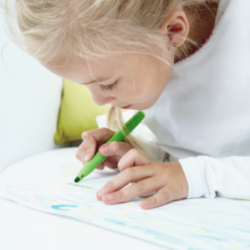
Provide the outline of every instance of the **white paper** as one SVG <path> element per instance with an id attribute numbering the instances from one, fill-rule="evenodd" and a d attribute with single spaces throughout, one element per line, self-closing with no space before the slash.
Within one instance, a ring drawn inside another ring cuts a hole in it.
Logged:
<path id="1" fill-rule="evenodd" d="M 0 183 L 0 196 L 14 200 L 19 203 L 29 207 L 51 213 L 72 217 L 112 230 L 163 246 L 174 249 L 250 249 L 250 201 L 240 200 L 233 200 L 220 198 L 212 199 L 192 199 L 173 202 L 164 206 L 155 209 L 147 210 L 141 209 L 138 203 L 141 198 L 123 204 L 113 205 L 106 205 L 96 199 L 96 192 L 118 173 L 109 170 L 92 172 L 87 178 L 77 183 L 72 182 L 79 170 L 79 164 L 67 164 L 51 169 L 46 168 L 27 172 L 6 179 Z"/>

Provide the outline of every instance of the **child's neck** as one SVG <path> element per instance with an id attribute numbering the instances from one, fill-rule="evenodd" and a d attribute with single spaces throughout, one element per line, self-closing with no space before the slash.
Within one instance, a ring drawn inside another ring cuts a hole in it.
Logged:
<path id="1" fill-rule="evenodd" d="M 194 12 L 199 14 L 191 14 L 187 15 L 190 25 L 190 31 L 188 37 L 190 39 L 196 43 L 196 44 L 191 43 L 193 42 L 186 41 L 178 50 L 176 55 L 175 62 L 177 62 L 187 57 L 197 51 L 207 40 L 210 36 L 214 28 L 217 10 L 218 10 L 218 2 L 216 3 L 211 4 L 211 5 L 209 10 L 204 7 L 200 7 Z"/>

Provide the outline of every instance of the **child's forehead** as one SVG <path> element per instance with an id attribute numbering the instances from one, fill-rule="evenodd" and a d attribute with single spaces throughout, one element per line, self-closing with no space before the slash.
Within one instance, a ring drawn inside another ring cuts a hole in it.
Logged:
<path id="1" fill-rule="evenodd" d="M 64 70 L 68 69 L 69 70 L 73 69 L 78 70 L 88 70 L 94 71 L 98 70 L 98 71 L 102 70 L 117 69 L 120 67 L 125 67 L 123 66 L 130 65 L 138 57 L 137 55 L 125 54 L 117 54 L 113 54 L 103 55 L 98 57 L 80 58 L 80 57 L 72 59 L 71 59 L 67 61 L 62 60 L 54 62 L 46 63 L 41 62 L 44 66 L 48 68 L 52 68 L 56 70 L 60 70 L 60 69 Z"/>
<path id="2" fill-rule="evenodd" d="M 109 79 L 123 71 L 124 61 L 116 58 L 108 57 L 103 57 L 90 60 L 81 59 L 79 58 L 75 60 L 70 60 L 65 63 L 61 62 L 57 62 L 45 63 L 41 62 L 47 69 L 60 76 L 67 79 L 70 79 L 75 82 L 80 83 L 84 82 L 88 82 L 90 78 L 93 79 L 97 78 L 98 79 Z"/>

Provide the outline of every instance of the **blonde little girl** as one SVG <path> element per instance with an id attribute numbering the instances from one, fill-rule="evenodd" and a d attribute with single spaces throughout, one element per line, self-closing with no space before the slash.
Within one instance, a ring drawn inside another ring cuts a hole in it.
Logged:
<path id="1" fill-rule="evenodd" d="M 129 201 L 139 196 L 156 193 L 140 201 L 141 208 L 150 209 L 164 205 L 172 201 L 186 198 L 213 197 L 217 195 L 221 197 L 250 199 L 250 191 L 250 31 L 248 25 L 250 21 L 250 0 L 87 0 L 18 0 L 16 3 L 17 19 L 21 35 L 17 41 L 32 56 L 36 58 L 49 70 L 62 77 L 87 87 L 90 91 L 93 99 L 98 105 L 112 104 L 108 116 L 113 129 L 121 125 L 120 109 L 143 110 L 146 114 L 145 123 L 157 137 L 157 146 L 166 153 L 164 158 L 159 159 L 149 158 L 143 148 L 132 138 L 127 142 L 103 144 L 115 132 L 103 128 L 82 133 L 83 141 L 75 156 L 84 163 L 93 157 L 97 150 L 108 158 L 97 168 L 102 169 L 106 166 L 114 169 L 119 168 L 120 172 L 97 193 L 97 199 L 107 204 L 115 204 Z M 5 8 L 8 18 L 11 14 L 6 0 Z M 137 184 L 127 186 L 131 181 Z"/>

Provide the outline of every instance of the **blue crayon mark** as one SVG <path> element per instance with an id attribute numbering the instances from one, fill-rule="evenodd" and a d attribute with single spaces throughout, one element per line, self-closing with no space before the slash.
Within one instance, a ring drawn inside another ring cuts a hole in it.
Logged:
<path id="1" fill-rule="evenodd" d="M 120 225 L 124 225 L 125 227 L 126 223 L 119 221 L 109 218 L 102 218 L 112 223 Z"/>
<path id="2" fill-rule="evenodd" d="M 52 205 L 51 208 L 58 210 L 69 211 L 71 210 L 66 208 L 77 207 L 79 206 L 74 205 L 66 205 L 60 204 L 62 205 Z"/>

